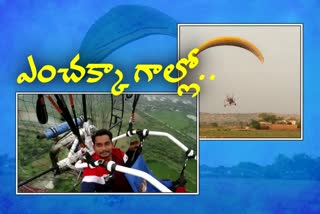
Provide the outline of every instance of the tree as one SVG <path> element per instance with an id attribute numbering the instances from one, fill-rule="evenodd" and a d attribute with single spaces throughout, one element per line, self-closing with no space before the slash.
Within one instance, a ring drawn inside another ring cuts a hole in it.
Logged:
<path id="1" fill-rule="evenodd" d="M 240 121 L 239 124 L 242 129 L 244 126 L 244 122 L 242 121 Z"/>
<path id="2" fill-rule="evenodd" d="M 274 164 L 281 168 L 285 169 L 288 170 L 286 169 L 291 169 L 293 164 L 291 159 L 284 155 L 284 154 L 280 154 L 276 157 L 275 162 Z"/>
<path id="3" fill-rule="evenodd" d="M 212 125 L 210 126 L 214 127 L 218 127 L 218 123 L 214 122 L 210 124 Z"/>
<path id="4" fill-rule="evenodd" d="M 281 119 L 281 117 L 277 117 L 275 114 L 267 113 L 262 113 L 257 116 L 263 120 L 263 121 L 267 122 L 271 122 L 273 125 L 277 120 Z"/>
<path id="5" fill-rule="evenodd" d="M 297 126 L 297 128 L 301 128 L 301 121 L 298 121 Z"/>
<path id="6" fill-rule="evenodd" d="M 260 123 L 259 122 L 255 120 L 251 120 L 250 125 L 252 127 L 256 129 L 261 129 Z"/>
<path id="7" fill-rule="evenodd" d="M 273 166 L 275 170 L 278 170 L 279 176 L 280 174 L 282 178 L 289 178 L 292 173 L 293 167 L 294 169 L 294 164 L 292 160 L 283 154 L 279 154 L 276 158 L 273 164 L 272 163 L 272 168 Z"/>

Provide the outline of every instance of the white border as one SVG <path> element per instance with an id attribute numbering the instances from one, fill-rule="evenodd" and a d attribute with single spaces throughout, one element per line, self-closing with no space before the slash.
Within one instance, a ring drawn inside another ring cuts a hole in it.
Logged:
<path id="1" fill-rule="evenodd" d="M 220 141 L 230 141 L 234 140 L 241 141 L 275 141 L 273 140 L 282 141 L 303 141 L 304 137 L 304 126 L 303 119 L 304 115 L 303 106 L 304 101 L 303 84 L 304 61 L 303 56 L 304 52 L 303 45 L 304 38 L 303 37 L 303 24 L 301 23 L 296 23 L 288 24 L 282 23 L 284 24 L 178 24 L 177 43 L 178 61 L 180 58 L 180 51 L 179 47 L 180 35 L 180 26 L 247 26 L 245 27 L 252 26 L 281 26 L 279 27 L 288 26 L 300 26 L 300 57 L 301 55 L 300 62 L 300 81 L 301 79 L 300 86 L 300 103 L 301 131 L 301 137 L 299 138 L 200 138 L 200 118 L 199 121 L 199 128 L 198 126 L 199 135 L 198 135 L 201 141 L 219 140 Z M 200 117 L 200 109 L 198 109 L 199 115 Z M 180 83 L 179 81 L 178 85 L 178 87 Z"/>
<path id="2" fill-rule="evenodd" d="M 15 143 L 16 149 L 16 154 L 15 152 L 16 158 L 16 195 L 90 195 L 94 196 L 101 195 L 139 195 L 143 196 L 148 195 L 167 195 L 171 196 L 182 195 L 186 196 L 187 195 L 199 195 L 200 182 L 199 175 L 200 171 L 199 167 L 200 167 L 199 161 L 200 163 L 199 132 L 199 99 L 197 95 L 196 106 L 197 119 L 196 123 L 197 133 L 196 139 L 197 147 L 197 155 L 196 153 L 197 159 L 197 191 L 192 193 L 174 193 L 176 192 L 170 193 L 80 193 L 82 192 L 76 193 L 24 193 L 18 192 L 18 115 L 18 96 L 21 94 L 84 94 L 89 95 L 87 94 L 96 95 L 112 95 L 108 92 L 16 92 L 16 116 L 15 114 L 16 120 L 16 145 Z M 152 95 L 174 95 L 179 96 L 173 92 L 127 92 L 123 95 L 129 94 Z M 185 93 L 185 95 L 192 95 L 192 93 Z"/>

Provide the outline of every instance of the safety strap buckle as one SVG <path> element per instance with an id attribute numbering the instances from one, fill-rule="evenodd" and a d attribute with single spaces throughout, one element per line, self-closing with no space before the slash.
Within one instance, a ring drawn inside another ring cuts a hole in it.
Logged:
<path id="1" fill-rule="evenodd" d="M 186 159 L 194 159 L 196 156 L 194 152 L 194 150 L 190 149 L 188 149 L 185 154 L 186 154 Z"/>

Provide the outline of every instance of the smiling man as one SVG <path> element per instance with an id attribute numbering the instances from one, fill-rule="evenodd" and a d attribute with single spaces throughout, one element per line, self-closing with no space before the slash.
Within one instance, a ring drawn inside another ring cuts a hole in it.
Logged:
<path id="1" fill-rule="evenodd" d="M 109 173 L 103 166 L 92 167 L 88 167 L 84 168 L 83 174 L 83 178 L 81 186 L 81 192 L 132 192 L 132 189 L 123 173 L 115 172 L 111 175 Z M 92 156 L 93 160 L 97 160 L 101 159 L 105 161 L 114 161 L 116 164 L 124 166 L 131 166 L 133 161 L 128 161 L 128 159 L 132 160 L 136 159 L 132 156 L 137 156 L 140 152 L 139 148 L 140 142 L 131 143 L 129 148 L 127 152 L 125 153 L 118 148 L 114 147 L 112 140 L 112 133 L 105 129 L 98 130 L 92 137 L 93 147 L 95 152 Z"/>

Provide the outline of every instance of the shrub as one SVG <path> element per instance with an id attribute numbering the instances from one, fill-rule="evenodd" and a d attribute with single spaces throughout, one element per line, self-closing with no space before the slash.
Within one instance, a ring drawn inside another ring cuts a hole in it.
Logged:
<path id="1" fill-rule="evenodd" d="M 210 124 L 212 125 L 210 126 L 214 127 L 218 127 L 218 123 L 214 122 Z"/>
<path id="2" fill-rule="evenodd" d="M 251 120 L 250 126 L 256 129 L 261 129 L 261 127 L 259 122 L 255 120 Z"/>
<path id="3" fill-rule="evenodd" d="M 298 121 L 297 126 L 297 128 L 301 128 L 301 121 Z"/>

